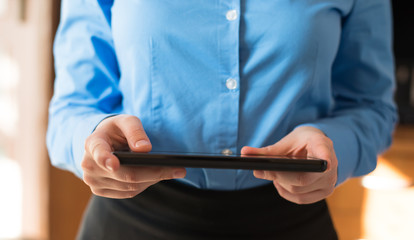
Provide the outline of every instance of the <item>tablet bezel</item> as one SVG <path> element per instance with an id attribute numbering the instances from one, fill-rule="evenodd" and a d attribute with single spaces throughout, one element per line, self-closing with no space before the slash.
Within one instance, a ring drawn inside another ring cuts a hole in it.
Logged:
<path id="1" fill-rule="evenodd" d="M 112 153 L 120 160 L 121 165 L 140 166 L 159 166 L 176 167 L 199 168 L 228 169 L 261 170 L 282 171 L 305 172 L 324 172 L 327 168 L 327 161 L 320 159 L 308 157 L 284 156 L 250 155 L 228 155 L 207 153 L 181 152 L 159 152 L 139 153 L 128 151 L 116 151 Z"/>

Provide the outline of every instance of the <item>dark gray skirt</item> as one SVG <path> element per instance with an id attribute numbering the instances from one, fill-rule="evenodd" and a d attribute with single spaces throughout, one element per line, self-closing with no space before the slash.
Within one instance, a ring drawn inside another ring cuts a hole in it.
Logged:
<path id="1" fill-rule="evenodd" d="M 307 205 L 300 205 L 292 203 L 280 197 L 272 184 L 256 188 L 237 191 L 223 191 L 201 190 L 173 181 L 163 181 L 149 188 L 134 198 L 121 200 L 111 199 L 93 196 L 87 209 L 77 238 L 82 240 L 103 239 L 115 240 L 130 239 L 176 239 L 182 240 L 189 239 L 193 240 L 204 239 L 292 239 L 296 240 L 309 239 L 327 240 L 338 239 L 325 201 Z"/>

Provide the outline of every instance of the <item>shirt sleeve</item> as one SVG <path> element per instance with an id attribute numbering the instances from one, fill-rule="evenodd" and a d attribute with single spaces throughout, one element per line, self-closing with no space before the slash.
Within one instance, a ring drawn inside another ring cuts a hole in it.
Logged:
<path id="1" fill-rule="evenodd" d="M 338 176 L 337 185 L 343 182 L 350 177 L 364 175 L 375 169 L 377 161 L 377 155 L 386 149 L 391 143 L 392 135 L 397 119 L 397 112 L 393 97 L 395 87 L 394 74 L 394 61 L 392 51 L 392 30 L 390 0 L 356 0 L 352 12 L 343 20 L 341 42 L 332 70 L 332 90 L 334 102 L 333 109 L 328 117 L 308 125 L 321 129 L 333 142 L 338 161 Z"/>
<path id="2" fill-rule="evenodd" d="M 52 164 L 56 166 L 71 171 L 81 178 L 82 172 L 80 165 L 84 152 L 84 142 L 100 121 L 109 116 L 121 112 L 122 96 L 118 88 L 119 76 L 119 69 L 115 54 L 110 27 L 110 6 L 113 1 L 103 0 L 63 0 L 62 3 L 60 24 L 56 36 L 54 44 L 55 71 L 56 75 L 54 93 L 49 109 L 49 122 L 47 136 L 47 144 Z"/>

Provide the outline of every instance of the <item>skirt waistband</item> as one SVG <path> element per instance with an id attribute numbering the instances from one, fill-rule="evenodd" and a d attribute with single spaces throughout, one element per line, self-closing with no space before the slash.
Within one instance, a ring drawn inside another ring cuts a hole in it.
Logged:
<path id="1" fill-rule="evenodd" d="M 233 239 L 337 239 L 325 200 L 307 205 L 298 205 L 281 198 L 272 184 L 250 189 L 231 191 L 202 190 L 174 181 L 163 181 L 149 188 L 142 193 L 131 199 L 117 200 L 98 197 L 94 197 L 86 215 L 80 236 L 86 236 L 86 232 L 97 227 L 106 230 L 105 237 L 117 239 Z"/>

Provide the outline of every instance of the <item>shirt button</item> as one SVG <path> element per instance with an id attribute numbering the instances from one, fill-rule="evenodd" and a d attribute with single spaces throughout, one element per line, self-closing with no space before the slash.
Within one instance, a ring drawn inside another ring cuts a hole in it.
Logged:
<path id="1" fill-rule="evenodd" d="M 231 78 L 227 79 L 226 83 L 226 87 L 230 90 L 233 90 L 237 88 L 237 81 L 235 79 Z"/>
<path id="2" fill-rule="evenodd" d="M 233 21 L 237 19 L 237 11 L 235 10 L 229 10 L 226 14 L 226 16 L 227 20 L 232 21 Z"/>
<path id="3" fill-rule="evenodd" d="M 221 153 L 223 155 L 231 155 L 234 153 L 229 149 L 223 149 Z"/>

